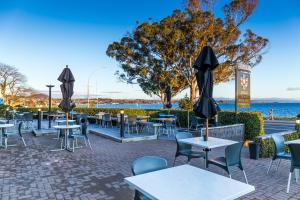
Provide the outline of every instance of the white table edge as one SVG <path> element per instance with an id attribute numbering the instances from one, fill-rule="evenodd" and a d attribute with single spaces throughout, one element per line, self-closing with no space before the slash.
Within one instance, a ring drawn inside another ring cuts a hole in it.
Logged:
<path id="1" fill-rule="evenodd" d="M 125 183 L 126 183 L 130 186 L 134 188 L 136 190 L 137 190 L 142 193 L 149 198 L 153 200 L 159 200 L 157 199 L 145 191 L 139 187 L 130 182 L 128 179 L 132 178 L 130 177 L 126 177 L 125 179 L 124 177 Z"/>
<path id="2" fill-rule="evenodd" d="M 201 143 L 197 144 L 192 142 L 188 142 L 184 140 L 188 140 L 192 138 L 185 138 L 187 139 L 182 139 L 178 140 L 178 142 L 192 145 L 201 147 L 206 148 L 213 149 L 211 148 L 216 148 L 224 146 L 227 146 L 238 143 L 239 142 L 231 140 L 227 139 L 219 138 L 216 139 L 219 139 L 226 140 L 231 142 L 231 144 L 221 145 L 223 146 L 216 145 L 208 147 L 205 146 L 200 144 Z M 208 137 L 208 139 L 209 141 L 209 138 L 215 138 L 217 137 Z M 202 138 L 200 137 L 193 137 L 196 138 Z"/>
<path id="3" fill-rule="evenodd" d="M 252 185 L 248 184 L 249 188 L 244 190 L 237 194 L 231 196 L 219 200 L 234 200 L 250 193 L 255 191 L 255 187 Z M 128 185 L 136 190 L 137 190 L 145 195 L 149 198 L 153 200 L 158 200 L 158 199 L 154 197 L 139 187 L 128 180 L 129 179 L 134 177 L 135 176 L 132 176 L 124 178 L 125 183 L 129 184 Z M 217 174 L 218 175 L 222 176 L 223 175 Z M 183 166 L 185 165 L 180 165 Z M 168 167 L 167 169 L 169 169 Z M 201 169 L 200 167 L 199 169 Z M 202 170 L 204 170 L 203 168 Z M 149 173 L 151 173 L 150 171 Z M 213 173 L 212 171 L 211 173 Z M 227 178 L 226 176 L 225 178 Z M 237 179 L 236 181 L 238 181 Z M 239 182 L 241 182 L 240 180 Z"/>

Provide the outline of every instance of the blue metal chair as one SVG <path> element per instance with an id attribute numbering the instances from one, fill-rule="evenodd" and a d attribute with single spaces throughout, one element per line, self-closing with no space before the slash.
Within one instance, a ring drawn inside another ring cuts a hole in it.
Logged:
<path id="1" fill-rule="evenodd" d="M 207 160 L 208 167 L 211 163 L 212 164 L 221 168 L 225 170 L 228 174 L 231 179 L 231 168 L 236 166 L 243 172 L 245 179 L 245 180 L 248 185 L 248 182 L 247 177 L 242 165 L 241 158 L 241 152 L 243 145 L 243 144 L 241 141 L 240 143 L 236 143 L 228 146 L 225 148 L 225 157 L 219 157 L 212 159 Z"/>
<path id="2" fill-rule="evenodd" d="M 79 133 L 70 134 L 69 137 L 71 140 L 72 138 L 72 150 L 74 153 L 75 147 L 75 142 L 78 148 L 77 142 L 78 140 L 82 140 L 84 141 L 86 146 L 87 146 L 87 143 L 92 151 L 92 147 L 89 139 L 87 133 L 87 127 L 88 129 L 87 121 L 85 119 L 81 119 L 81 132 Z"/>
<path id="3" fill-rule="evenodd" d="M 141 157 L 135 160 L 132 165 L 132 171 L 133 175 L 137 175 L 151 172 L 161 170 L 167 168 L 167 161 L 163 158 L 155 156 L 143 156 L 145 157 Z M 135 193 L 134 200 L 149 200 L 149 198 L 148 198 L 139 192 L 137 191 L 135 191 Z"/>
<path id="4" fill-rule="evenodd" d="M 23 122 L 19 122 L 18 127 L 18 128 L 17 132 L 13 131 L 14 132 L 9 132 L 7 131 L 3 132 L 4 141 L 5 147 L 6 150 L 8 146 L 15 146 L 13 145 L 8 145 L 8 138 L 14 136 L 20 137 L 25 147 L 26 147 L 26 144 L 22 134 L 22 128 Z"/>
<path id="5" fill-rule="evenodd" d="M 300 170 L 300 144 L 289 144 L 288 146 L 290 150 L 291 154 L 291 165 L 289 175 L 287 189 L 287 193 L 289 193 L 290 187 L 290 183 L 292 174 L 294 171 L 294 169 L 296 169 Z"/>
<path id="6" fill-rule="evenodd" d="M 205 154 L 204 152 L 200 152 L 192 150 L 192 145 L 183 143 L 180 143 L 179 140 L 182 139 L 192 138 L 193 137 L 191 133 L 184 132 L 180 132 L 175 135 L 177 146 L 175 157 L 173 164 L 174 167 L 176 160 L 178 156 L 184 156 L 188 158 L 187 162 L 190 162 L 191 159 L 196 158 L 205 158 Z"/>
<path id="7" fill-rule="evenodd" d="M 272 134 L 272 139 L 274 143 L 274 154 L 272 159 L 268 168 L 267 174 L 268 174 L 270 170 L 274 160 L 279 159 L 279 161 L 277 165 L 277 169 L 275 170 L 278 170 L 281 160 L 282 159 L 286 160 L 290 160 L 291 158 L 291 154 L 286 152 L 285 153 L 284 147 L 285 149 L 285 145 L 284 143 L 285 141 L 283 136 L 278 134 L 274 134 L 273 136 Z"/>

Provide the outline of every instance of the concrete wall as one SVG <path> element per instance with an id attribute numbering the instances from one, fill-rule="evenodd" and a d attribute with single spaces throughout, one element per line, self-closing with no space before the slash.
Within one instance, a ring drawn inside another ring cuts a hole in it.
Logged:
<path id="1" fill-rule="evenodd" d="M 235 124 L 233 125 L 222 126 L 214 127 L 209 127 L 208 132 L 208 136 L 211 137 L 215 137 L 224 139 L 228 139 L 236 141 L 243 141 L 245 132 L 245 128 L 244 124 Z M 202 128 L 201 131 L 202 134 L 205 133 L 205 128 Z"/>

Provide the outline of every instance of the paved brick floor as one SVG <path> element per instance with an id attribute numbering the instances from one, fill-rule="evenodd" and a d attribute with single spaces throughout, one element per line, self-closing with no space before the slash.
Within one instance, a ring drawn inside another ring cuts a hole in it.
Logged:
<path id="1" fill-rule="evenodd" d="M 91 142 L 95 152 L 91 152 L 88 148 L 77 149 L 75 153 L 65 152 L 51 152 L 50 150 L 56 148 L 56 140 L 51 136 L 33 137 L 30 133 L 24 136 L 29 147 L 23 148 L 18 140 L 19 146 L 9 148 L 8 150 L 0 149 L 0 199 L 4 200 L 9 199 L 32 199 L 36 200 L 49 199 L 101 199 L 108 200 L 112 199 L 121 200 L 125 200 L 132 199 L 133 193 L 123 181 L 123 178 L 131 175 L 130 166 L 133 160 L 140 156 L 147 155 L 157 155 L 166 158 L 171 166 L 176 146 L 174 141 L 167 140 L 149 141 L 145 141 L 121 144 L 102 138 L 98 136 L 90 135 Z M 243 163 L 248 176 L 249 183 L 256 187 L 256 191 L 241 199 L 300 199 L 300 185 L 297 185 L 293 179 L 290 194 L 285 193 L 288 175 L 289 163 L 285 161 L 282 162 L 278 172 L 273 169 L 270 175 L 266 175 L 269 159 L 264 159 L 257 161 L 248 159 L 246 150 L 243 153 Z M 235 170 L 232 178 L 244 181 L 242 174 L 239 170 Z M 203 160 L 194 160 L 191 164 L 199 167 L 203 167 Z M 221 155 L 224 149 L 218 149 L 211 152 L 211 156 Z M 223 171 L 217 168 L 212 166 L 209 170 L 225 175 Z M 177 165 L 183 164 L 185 159 L 178 159 Z"/>

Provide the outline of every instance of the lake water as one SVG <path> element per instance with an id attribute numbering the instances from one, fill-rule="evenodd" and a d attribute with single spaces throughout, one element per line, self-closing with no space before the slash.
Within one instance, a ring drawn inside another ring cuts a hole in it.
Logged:
<path id="1" fill-rule="evenodd" d="M 300 103 L 256 103 L 251 105 L 250 111 L 254 111 L 261 112 L 266 118 L 269 114 L 269 110 L 273 108 L 273 115 L 276 117 L 295 117 L 299 112 L 300 114 Z M 102 105 L 97 105 L 98 108 L 133 108 L 152 109 L 160 109 L 163 107 L 162 104 L 100 104 Z M 224 110 L 230 110 L 234 111 L 235 107 L 234 108 L 234 104 L 220 104 L 221 109 Z M 178 104 L 173 104 L 173 108 L 178 108 Z M 244 111 L 248 111 L 248 109 L 241 109 Z"/>

